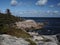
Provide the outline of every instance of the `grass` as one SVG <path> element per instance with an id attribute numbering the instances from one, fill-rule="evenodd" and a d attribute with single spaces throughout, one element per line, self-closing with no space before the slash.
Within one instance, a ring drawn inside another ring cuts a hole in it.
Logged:
<path id="1" fill-rule="evenodd" d="M 26 39 L 26 41 L 30 42 L 30 45 L 37 45 L 35 42 L 29 39 Z"/>
<path id="2" fill-rule="evenodd" d="M 31 36 L 27 33 L 24 31 L 20 29 L 13 28 L 7 27 L 5 26 L 2 31 L 3 34 L 6 34 L 18 37 L 19 38 L 20 37 L 26 39 L 26 41 L 30 42 L 30 45 L 35 45 L 37 44 L 33 41 L 27 38 L 31 38 Z M 0 30 L 0 32 L 1 32 L 1 31 Z"/>
<path id="3" fill-rule="evenodd" d="M 20 29 L 11 28 L 7 28 L 7 29 L 2 30 L 2 33 L 8 34 L 13 36 L 25 38 L 31 38 L 31 36 L 27 33 Z"/>
<path id="4" fill-rule="evenodd" d="M 19 38 L 19 37 L 23 38 L 27 38 L 25 39 L 30 38 L 32 37 L 26 32 L 20 29 L 15 29 L 17 28 L 11 26 L 16 22 L 25 20 L 20 17 L 17 17 L 10 14 L 9 15 L 7 14 L 0 13 L 0 34 L 5 34 L 15 36 Z M 28 39 L 27 41 L 30 42 L 30 45 L 36 45 L 34 41 L 33 43 L 33 41 Z"/>

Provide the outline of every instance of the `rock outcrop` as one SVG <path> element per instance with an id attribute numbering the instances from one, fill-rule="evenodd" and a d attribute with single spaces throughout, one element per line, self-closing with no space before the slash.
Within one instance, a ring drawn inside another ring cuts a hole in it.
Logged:
<path id="1" fill-rule="evenodd" d="M 41 29 L 42 28 L 44 24 L 42 23 L 38 23 L 33 20 L 27 20 L 20 22 L 16 22 L 16 24 L 18 28 L 27 29 Z"/>
<path id="2" fill-rule="evenodd" d="M 19 38 L 12 36 L 4 34 L 2 35 L 0 35 L 0 45 L 29 45 L 30 43 L 26 41 L 22 38 Z M 44 36 L 43 34 L 44 38 L 49 39 L 52 41 L 47 41 L 41 40 L 36 42 L 37 41 L 35 41 L 37 44 L 38 45 L 59 45 L 57 43 L 56 36 L 55 35 L 51 36 Z M 33 39 L 32 38 L 32 40 L 33 40 Z"/>
<path id="3" fill-rule="evenodd" d="M 29 42 L 25 41 L 23 38 L 19 38 L 8 35 L 2 34 L 4 35 L 0 35 L 0 45 L 29 45 Z"/>
<path id="4" fill-rule="evenodd" d="M 48 35 L 50 36 L 46 35 L 48 36 L 44 35 L 43 34 L 44 39 L 37 42 L 37 45 L 40 45 L 38 44 L 43 45 L 58 45 L 58 43 L 57 39 L 55 35 Z M 46 39 L 46 40 L 45 41 L 45 39 Z"/>

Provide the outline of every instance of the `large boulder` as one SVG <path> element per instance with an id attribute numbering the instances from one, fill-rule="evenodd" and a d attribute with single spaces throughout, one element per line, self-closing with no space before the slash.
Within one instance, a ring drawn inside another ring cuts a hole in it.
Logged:
<path id="1" fill-rule="evenodd" d="M 33 29 L 31 28 L 35 29 L 39 29 L 43 27 L 41 26 L 45 25 L 42 23 L 38 23 L 33 20 L 27 20 L 20 22 L 16 22 L 16 24 L 18 28 L 27 29 Z"/>
<path id="2" fill-rule="evenodd" d="M 25 41 L 23 38 L 19 38 L 8 35 L 2 34 L 4 35 L 0 35 L 0 45 L 29 45 L 29 42 Z"/>

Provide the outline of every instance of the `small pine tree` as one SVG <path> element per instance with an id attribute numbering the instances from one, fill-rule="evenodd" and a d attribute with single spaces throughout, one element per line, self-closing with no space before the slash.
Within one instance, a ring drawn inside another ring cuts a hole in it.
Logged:
<path id="1" fill-rule="evenodd" d="M 1 15 L 1 11 L 0 9 L 0 13 Z"/>
<path id="2" fill-rule="evenodd" d="M 6 12 L 6 14 L 11 15 L 10 9 L 7 9 Z"/>

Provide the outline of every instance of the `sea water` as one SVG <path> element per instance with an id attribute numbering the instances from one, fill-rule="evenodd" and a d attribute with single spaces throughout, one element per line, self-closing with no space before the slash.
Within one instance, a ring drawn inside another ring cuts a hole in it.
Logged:
<path id="1" fill-rule="evenodd" d="M 44 29 L 37 30 L 36 32 L 40 33 L 38 34 L 47 35 L 52 35 L 59 34 L 60 32 L 60 18 L 54 17 L 23 17 L 26 19 L 31 19 L 37 21 L 35 22 L 47 23 L 43 28 Z"/>

